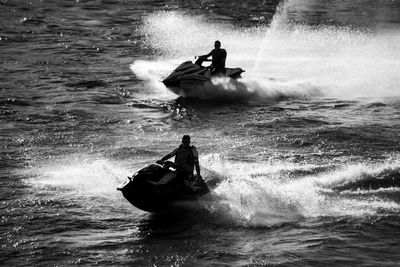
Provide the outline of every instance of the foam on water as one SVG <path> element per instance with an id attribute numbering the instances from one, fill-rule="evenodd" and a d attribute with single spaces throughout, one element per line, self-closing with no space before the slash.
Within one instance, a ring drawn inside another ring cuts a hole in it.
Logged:
<path id="1" fill-rule="evenodd" d="M 119 163 L 104 159 L 99 159 L 88 156 L 78 156 L 74 156 L 66 157 L 59 161 L 46 162 L 41 165 L 28 170 L 29 176 L 34 177 L 28 180 L 28 183 L 36 187 L 40 187 L 44 189 L 52 191 L 55 189 L 62 195 L 64 191 L 68 195 L 75 195 L 88 197 L 105 196 L 109 198 L 114 198 L 120 193 L 116 191 L 117 187 L 130 172 Z"/>
<path id="2" fill-rule="evenodd" d="M 266 162 L 254 163 L 226 161 L 214 153 L 201 157 L 202 164 L 216 173 L 223 174 L 224 179 L 213 191 L 214 197 L 211 202 L 206 199 L 205 205 L 211 212 L 215 212 L 225 218 L 245 226 L 270 226 L 290 222 L 296 222 L 304 218 L 327 216 L 332 217 L 378 215 L 382 213 L 400 211 L 400 205 L 390 199 L 389 194 L 400 192 L 400 188 L 395 180 L 400 176 L 400 157 L 392 157 L 383 162 L 374 164 L 366 163 L 352 164 L 340 166 L 320 166 L 306 163 L 302 164 L 283 162 Z M 117 163 L 106 159 L 95 159 L 83 156 L 76 156 L 57 162 L 49 162 L 28 170 L 30 178 L 27 182 L 31 185 L 40 189 L 42 193 L 48 193 L 63 198 L 74 199 L 97 199 L 101 201 L 106 197 L 111 205 L 118 207 L 122 204 L 130 206 L 116 189 L 130 172 L 121 162 Z M 368 184 L 371 179 L 382 180 L 383 177 L 394 181 L 390 188 L 368 188 Z M 307 175 L 303 173 L 314 173 Z"/>
<path id="3" fill-rule="evenodd" d="M 130 68 L 135 74 L 138 78 L 143 80 L 147 82 L 148 88 L 154 90 L 149 92 L 149 90 L 145 91 L 146 94 L 157 94 L 157 99 L 172 99 L 176 96 L 173 93 L 166 89 L 164 85 L 161 81 L 163 76 L 165 76 L 179 64 L 181 63 L 180 60 L 172 59 L 167 59 L 161 60 L 162 59 L 154 61 L 138 60 L 131 64 Z"/>
<path id="4" fill-rule="evenodd" d="M 220 203 L 212 208 L 218 212 L 228 213 L 239 222 L 247 225 L 260 226 L 269 226 L 286 222 L 297 221 L 301 218 L 328 216 L 330 217 L 378 215 L 387 212 L 398 212 L 400 208 L 399 204 L 387 197 L 380 197 L 382 192 L 400 192 L 400 188 L 394 183 L 390 190 L 370 190 L 363 188 L 365 190 L 353 190 L 351 195 L 346 191 L 335 190 L 338 185 L 358 183 L 359 187 L 363 187 L 363 182 L 373 177 L 380 180 L 382 176 L 389 175 L 394 179 L 400 175 L 400 162 L 397 157 L 378 164 L 362 163 L 336 167 L 332 170 L 311 175 L 290 177 L 287 173 L 293 173 L 297 171 L 312 170 L 317 166 L 305 164 L 301 165 L 274 162 L 276 163 L 242 163 L 225 161 L 214 155 L 201 159 L 215 170 L 224 174 L 230 178 L 225 181 L 214 191 L 220 199 Z M 366 194 L 367 190 L 371 194 Z"/>
<path id="5" fill-rule="evenodd" d="M 324 96 L 345 97 L 368 96 L 387 96 L 400 95 L 400 62 L 396 59 L 400 58 L 400 32 L 380 32 L 373 34 L 358 30 L 342 27 L 297 25 L 289 22 L 287 18 L 288 10 L 294 9 L 304 1 L 287 1 L 279 7 L 270 25 L 248 28 L 239 28 L 229 25 L 208 22 L 204 17 L 177 12 L 156 12 L 145 17 L 141 31 L 146 38 L 147 45 L 159 53 L 157 60 L 135 61 L 131 66 L 132 71 L 140 78 L 158 86 L 157 93 L 166 90 L 159 81 L 181 62 L 192 59 L 196 55 L 208 53 L 212 48 L 214 40 L 219 39 L 228 52 L 227 67 L 241 67 L 246 70 L 241 82 L 253 98 L 255 93 L 260 100 L 267 99 L 274 100 L 277 93 L 290 97 L 305 96 L 309 98 Z M 221 86 L 221 90 L 229 86 Z"/>

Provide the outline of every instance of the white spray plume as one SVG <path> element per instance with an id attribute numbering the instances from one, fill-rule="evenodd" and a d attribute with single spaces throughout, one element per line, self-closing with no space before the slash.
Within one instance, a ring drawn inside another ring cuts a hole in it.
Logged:
<path id="1" fill-rule="evenodd" d="M 139 78 L 159 84 L 159 92 L 165 89 L 159 81 L 181 62 L 192 59 L 196 55 L 208 53 L 212 48 L 214 40 L 219 39 L 228 52 L 227 67 L 241 67 L 246 70 L 244 83 L 250 93 L 256 91 L 262 103 L 268 101 L 272 91 L 284 95 L 289 91 L 289 97 L 296 95 L 293 91 L 299 89 L 303 98 L 305 86 L 309 84 L 306 95 L 310 97 L 347 97 L 367 96 L 376 97 L 400 95 L 400 46 L 400 32 L 383 32 L 372 34 L 353 29 L 329 26 L 312 27 L 304 25 L 293 25 L 286 27 L 288 11 L 306 5 L 306 1 L 286 1 L 279 8 L 270 25 L 244 29 L 231 26 L 207 22 L 204 17 L 190 15 L 178 12 L 156 12 L 146 17 L 141 31 L 146 37 L 147 44 L 160 53 L 163 57 L 151 62 L 137 61 L 132 64 L 131 69 Z M 143 74 L 151 72 L 150 68 L 157 70 L 148 75 Z M 267 96 L 267 101 L 263 97 Z"/>

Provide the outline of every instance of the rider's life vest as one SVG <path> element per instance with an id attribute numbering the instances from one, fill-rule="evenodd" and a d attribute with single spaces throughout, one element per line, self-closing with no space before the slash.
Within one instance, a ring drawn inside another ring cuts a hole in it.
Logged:
<path id="1" fill-rule="evenodd" d="M 193 146 L 185 147 L 181 145 L 178 149 L 175 156 L 175 164 L 177 168 L 178 172 L 179 170 L 192 173 L 194 169 L 195 159 L 194 155 L 192 150 L 196 148 Z"/>

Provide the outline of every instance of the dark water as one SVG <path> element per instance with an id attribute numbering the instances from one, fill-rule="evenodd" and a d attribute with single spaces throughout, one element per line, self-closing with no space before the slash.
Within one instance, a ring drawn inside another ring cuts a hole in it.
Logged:
<path id="1" fill-rule="evenodd" d="M 203 266 L 257 266 L 261 265 L 308 266 L 334 265 L 391 266 L 400 264 L 400 19 L 400 1 L 364 1 L 225 1 L 4 1 L 0 2 L 0 204 L 0 265 L 56 265 Z M 223 175 L 225 179 L 215 190 L 212 197 L 205 199 L 186 213 L 154 215 L 137 210 L 124 199 L 116 187 L 137 169 L 159 158 L 177 145 L 182 134 L 190 134 L 201 155 L 201 165 Z M 228 51 L 227 65 L 247 69 L 238 85 L 219 80 L 219 97 L 211 100 L 182 99 L 169 92 L 159 81 L 181 62 L 208 52 L 217 38 Z"/>

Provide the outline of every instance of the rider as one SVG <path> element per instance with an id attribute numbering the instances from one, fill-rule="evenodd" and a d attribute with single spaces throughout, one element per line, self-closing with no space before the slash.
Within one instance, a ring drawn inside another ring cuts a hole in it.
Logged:
<path id="1" fill-rule="evenodd" d="M 221 42 L 217 40 L 214 45 L 215 48 L 209 53 L 205 55 L 200 56 L 200 58 L 207 58 L 211 56 L 212 56 L 212 63 L 209 67 L 212 75 L 223 74 L 224 76 L 225 72 L 225 65 L 227 54 L 226 50 L 222 48 L 221 47 Z"/>
<path id="2" fill-rule="evenodd" d="M 177 178 L 183 181 L 188 186 L 194 189 L 193 186 L 190 186 L 189 180 L 192 180 L 193 176 L 194 166 L 198 177 L 200 177 L 200 167 L 198 159 L 198 152 L 195 146 L 190 146 L 190 135 L 183 135 L 182 140 L 182 144 L 177 148 L 170 153 L 163 157 L 160 161 L 162 163 L 175 155 L 175 164 L 177 172 Z"/>

